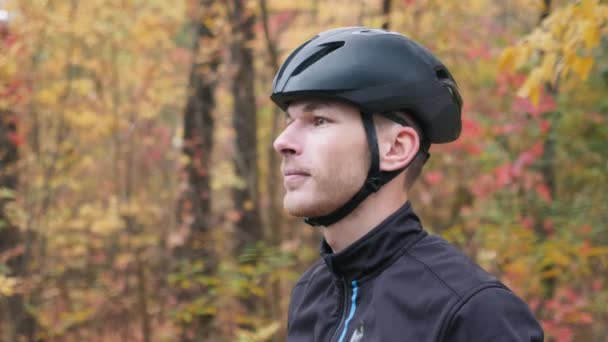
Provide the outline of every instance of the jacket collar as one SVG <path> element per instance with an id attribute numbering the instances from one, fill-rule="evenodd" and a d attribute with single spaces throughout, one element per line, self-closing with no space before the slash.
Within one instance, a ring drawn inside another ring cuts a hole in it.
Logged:
<path id="1" fill-rule="evenodd" d="M 329 269 L 335 277 L 351 281 L 373 276 L 383 270 L 402 254 L 399 252 L 425 235 L 418 217 L 414 212 L 408 200 L 404 205 L 365 235 L 338 253 L 333 253 L 324 238 L 321 245 L 321 255 Z"/>

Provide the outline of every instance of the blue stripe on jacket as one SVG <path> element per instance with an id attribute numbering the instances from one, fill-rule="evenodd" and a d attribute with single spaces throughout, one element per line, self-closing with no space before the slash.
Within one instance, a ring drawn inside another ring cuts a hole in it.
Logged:
<path id="1" fill-rule="evenodd" d="M 348 326 L 350 322 L 354 316 L 356 309 L 356 300 L 357 298 L 358 288 L 356 280 L 353 280 L 352 283 L 353 292 L 351 302 L 351 306 L 350 310 L 349 315 L 345 322 L 344 327 L 339 339 L 339 342 L 343 342 L 347 332 L 348 328 Z"/>

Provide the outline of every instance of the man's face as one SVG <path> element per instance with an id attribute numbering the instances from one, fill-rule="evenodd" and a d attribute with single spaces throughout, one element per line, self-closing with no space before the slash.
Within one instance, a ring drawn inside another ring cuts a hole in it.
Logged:
<path id="1" fill-rule="evenodd" d="M 284 206 L 291 215 L 302 217 L 313 217 L 327 215 L 347 202 L 362 186 L 369 168 L 369 153 L 367 140 L 359 112 L 355 107 L 344 103 L 307 100 L 294 102 L 287 109 L 287 124 L 284 130 L 274 143 L 274 149 L 283 156 L 281 167 L 286 191 L 284 199 Z"/>

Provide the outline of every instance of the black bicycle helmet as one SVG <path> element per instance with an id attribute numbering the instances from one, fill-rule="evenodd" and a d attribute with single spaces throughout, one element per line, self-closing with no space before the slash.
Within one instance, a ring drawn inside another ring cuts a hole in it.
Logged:
<path id="1" fill-rule="evenodd" d="M 306 98 L 326 98 L 345 101 L 352 104 L 360 109 L 372 157 L 368 178 L 359 192 L 341 208 L 326 216 L 304 219 L 308 224 L 327 226 L 345 217 L 370 194 L 376 191 L 406 168 L 390 172 L 380 172 L 379 167 L 379 156 L 375 129 L 371 114 L 379 114 L 404 125 L 408 125 L 392 112 L 405 111 L 411 115 L 423 132 L 421 151 L 428 154 L 429 143 L 447 143 L 455 140 L 460 136 L 462 100 L 455 81 L 446 67 L 431 53 L 421 45 L 399 33 L 362 27 L 346 27 L 322 32 L 296 49 L 286 60 L 274 78 L 271 99 L 285 111 L 292 100 Z"/>

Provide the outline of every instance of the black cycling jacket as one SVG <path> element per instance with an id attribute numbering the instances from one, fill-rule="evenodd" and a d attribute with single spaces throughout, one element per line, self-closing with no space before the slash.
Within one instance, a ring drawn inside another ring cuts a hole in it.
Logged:
<path id="1" fill-rule="evenodd" d="M 342 251 L 334 254 L 324 240 L 322 247 L 322 259 L 305 272 L 292 291 L 288 322 L 288 342 L 352 342 L 435 341 L 543 341 L 543 331 L 526 304 L 494 277 L 490 275 L 442 238 L 426 234 L 408 201 L 404 206 L 363 237 Z"/>

